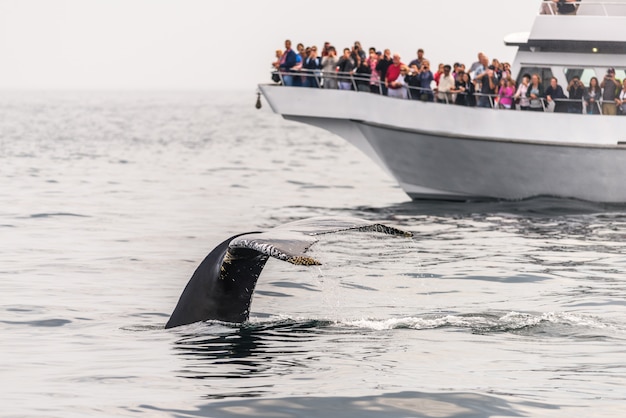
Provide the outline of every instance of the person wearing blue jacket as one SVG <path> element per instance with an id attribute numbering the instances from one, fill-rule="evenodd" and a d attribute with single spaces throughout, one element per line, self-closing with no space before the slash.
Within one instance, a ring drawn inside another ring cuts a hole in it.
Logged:
<path id="1" fill-rule="evenodd" d="M 295 65 L 296 65 L 297 61 L 296 53 L 291 49 L 291 41 L 286 39 L 285 44 L 285 50 L 282 55 L 280 60 L 279 67 L 279 71 L 284 74 L 282 76 L 284 86 L 293 86 L 294 82 L 293 74 L 288 74 Z"/>

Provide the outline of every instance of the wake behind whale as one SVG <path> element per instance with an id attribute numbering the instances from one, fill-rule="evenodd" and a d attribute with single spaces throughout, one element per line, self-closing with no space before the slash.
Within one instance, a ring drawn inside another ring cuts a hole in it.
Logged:
<path id="1" fill-rule="evenodd" d="M 412 234 L 392 227 L 355 218 L 345 217 L 319 217 L 288 223 L 265 232 L 250 232 L 235 235 L 225 240 L 209 253 L 196 270 L 184 290 L 165 328 L 171 328 L 196 322 L 210 320 L 239 323 L 245 322 L 249 316 L 251 302 L 256 283 L 266 263 L 270 257 L 293 264 L 309 266 L 322 264 L 319 261 L 305 254 L 317 240 L 316 236 L 335 232 L 348 231 L 375 232 L 392 235 L 412 236 Z"/>

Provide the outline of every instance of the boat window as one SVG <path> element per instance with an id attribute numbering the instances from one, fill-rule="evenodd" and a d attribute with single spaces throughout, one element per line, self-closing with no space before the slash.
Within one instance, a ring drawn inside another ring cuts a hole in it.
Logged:
<path id="1" fill-rule="evenodd" d="M 553 73 L 550 67 L 522 67 L 519 72 L 516 81 L 518 85 L 521 83 L 522 78 L 524 74 L 528 74 L 532 76 L 534 74 L 539 74 L 541 80 L 543 84 L 548 83 L 553 76 Z"/>
<path id="2" fill-rule="evenodd" d="M 596 73 L 594 69 L 584 68 L 569 68 L 565 69 L 565 73 L 567 84 L 575 77 L 578 77 L 585 86 L 588 86 L 590 81 L 592 77 L 596 76 L 597 77 Z"/>

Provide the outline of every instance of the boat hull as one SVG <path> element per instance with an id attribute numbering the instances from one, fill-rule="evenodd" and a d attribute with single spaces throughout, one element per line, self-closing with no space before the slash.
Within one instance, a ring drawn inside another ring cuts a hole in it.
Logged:
<path id="1" fill-rule="evenodd" d="M 626 203 L 626 148 L 619 144 L 618 128 L 626 125 L 626 118 L 603 116 L 574 115 L 464 108 L 459 106 L 415 102 L 360 93 L 348 94 L 348 100 L 330 91 L 331 103 L 315 103 L 321 92 L 317 89 L 281 88 L 306 96 L 309 90 L 316 90 L 307 103 L 299 102 L 303 96 L 291 97 L 297 104 L 289 106 L 288 97 L 278 88 L 262 90 L 275 111 L 286 118 L 324 128 L 344 138 L 362 151 L 395 179 L 406 193 L 413 199 L 450 199 L 455 200 L 498 199 L 515 200 L 541 196 L 554 196 L 599 202 Z M 350 101 L 356 96 L 363 102 L 361 108 L 370 109 L 372 116 L 355 110 L 350 118 L 345 109 L 356 104 Z M 411 106 L 412 118 L 404 116 L 401 123 L 392 117 L 405 112 L 405 106 Z M 529 127 L 543 128 L 543 135 L 528 136 Z M 489 127 L 480 129 L 480 123 L 492 123 Z M 459 124 L 465 124 L 464 132 L 459 132 Z M 378 110 L 372 103 L 378 102 Z"/>

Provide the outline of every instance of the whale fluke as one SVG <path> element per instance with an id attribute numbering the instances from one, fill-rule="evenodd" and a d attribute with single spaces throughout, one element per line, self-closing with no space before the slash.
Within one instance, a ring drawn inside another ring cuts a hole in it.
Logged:
<path id="1" fill-rule="evenodd" d="M 312 245 L 319 240 L 315 236 L 346 231 L 374 232 L 408 237 L 413 234 L 388 226 L 352 217 L 317 217 L 285 224 L 265 232 L 251 232 L 236 235 L 227 239 L 210 252 L 196 270 L 183 292 L 178 303 L 165 327 L 170 328 L 200 321 L 213 320 L 238 323 L 245 322 L 248 318 L 253 292 L 259 276 L 267 261 L 270 257 L 297 265 L 322 265 L 319 261 L 305 254 Z"/>

